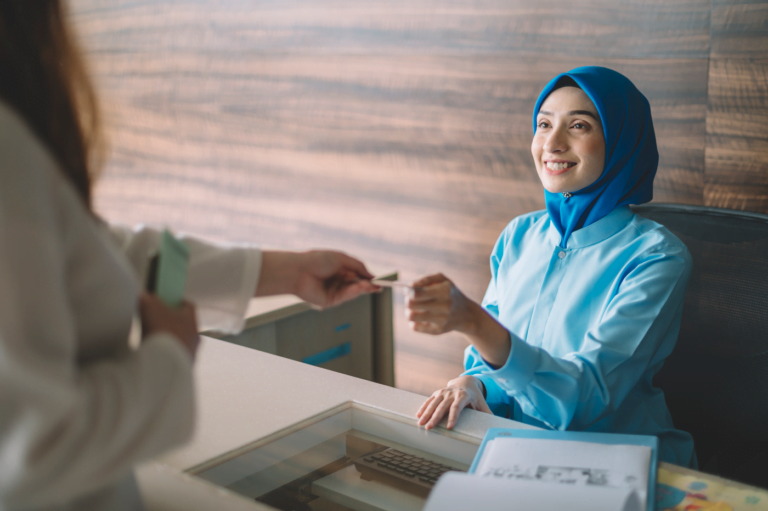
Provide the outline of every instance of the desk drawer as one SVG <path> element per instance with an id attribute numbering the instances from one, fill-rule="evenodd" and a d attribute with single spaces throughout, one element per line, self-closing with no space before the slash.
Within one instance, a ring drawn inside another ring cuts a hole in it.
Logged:
<path id="1" fill-rule="evenodd" d="M 276 342 L 278 355 L 368 380 L 373 380 L 372 353 L 372 306 L 371 297 L 366 295 L 333 308 L 322 311 L 310 310 L 276 322 Z"/>

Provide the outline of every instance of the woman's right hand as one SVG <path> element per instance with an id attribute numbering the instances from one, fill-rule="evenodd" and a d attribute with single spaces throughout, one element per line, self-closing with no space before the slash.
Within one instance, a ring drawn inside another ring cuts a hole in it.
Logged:
<path id="1" fill-rule="evenodd" d="M 453 380 L 449 381 L 446 387 L 435 392 L 424 402 L 416 414 L 419 425 L 424 425 L 427 430 L 434 428 L 448 412 L 447 428 L 452 429 L 455 425 L 462 410 L 466 407 L 486 413 L 492 414 L 483 396 L 480 380 L 471 375 L 463 375 Z"/>
<path id="2" fill-rule="evenodd" d="M 453 282 L 442 274 L 438 273 L 424 277 L 412 283 L 410 292 L 406 297 L 405 304 L 406 308 L 405 313 L 412 329 L 417 332 L 437 335 L 455 330 L 468 335 L 474 334 L 477 329 L 477 312 L 478 306 L 458 289 Z"/>
<path id="3" fill-rule="evenodd" d="M 156 294 L 142 293 L 140 300 L 139 309 L 142 326 L 142 338 L 155 333 L 164 332 L 171 334 L 189 353 L 194 361 L 199 342 L 198 327 L 196 317 L 195 307 L 192 303 L 184 301 L 179 308 L 168 307 Z"/>

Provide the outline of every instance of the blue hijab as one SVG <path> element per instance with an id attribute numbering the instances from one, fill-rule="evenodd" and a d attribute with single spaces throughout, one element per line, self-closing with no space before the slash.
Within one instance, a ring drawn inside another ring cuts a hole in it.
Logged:
<path id="1" fill-rule="evenodd" d="M 649 102 L 627 77 L 613 70 L 601 67 L 588 66 L 574 69 L 553 78 L 542 91 L 535 105 L 533 117 L 534 134 L 537 126 L 537 116 L 542 104 L 563 77 L 571 77 L 594 103 L 602 122 L 606 146 L 604 170 L 597 181 L 567 197 L 562 194 L 545 191 L 546 205 L 551 220 L 562 237 L 561 246 L 565 247 L 572 232 L 589 225 L 604 217 L 619 206 L 649 202 L 653 196 L 653 182 L 658 164 L 658 153 Z"/>

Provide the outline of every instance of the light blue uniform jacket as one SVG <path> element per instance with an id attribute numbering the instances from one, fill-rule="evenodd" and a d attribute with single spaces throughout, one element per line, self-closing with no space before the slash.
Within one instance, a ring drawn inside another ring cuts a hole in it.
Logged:
<path id="1" fill-rule="evenodd" d="M 661 390 L 652 387 L 652 380 L 675 345 L 679 330 L 684 296 L 693 263 L 685 245 L 661 225 L 633 214 L 625 205 L 586 227 L 572 233 L 567 249 L 559 248 L 560 236 L 544 210 L 517 217 L 504 229 L 491 255 L 492 277 L 482 304 L 511 333 L 511 353 L 505 365 L 496 369 L 486 363 L 472 345 L 465 352 L 465 373 L 479 377 L 486 387 L 488 404 L 496 414 L 548 429 L 657 435 L 660 441 L 659 459 L 684 466 L 697 466 L 691 435 L 675 429 Z"/>

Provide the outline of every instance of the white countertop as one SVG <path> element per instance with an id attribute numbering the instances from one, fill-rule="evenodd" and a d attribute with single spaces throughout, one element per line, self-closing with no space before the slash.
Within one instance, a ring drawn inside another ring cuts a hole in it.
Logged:
<path id="1" fill-rule="evenodd" d="M 211 502 L 216 502 L 217 509 L 269 509 L 183 473 L 188 471 L 195 472 L 246 451 L 314 416 L 352 400 L 401 416 L 403 421 L 416 423 L 415 413 L 425 398 L 419 395 L 210 338 L 203 338 L 195 367 L 197 406 L 197 426 L 192 441 L 185 446 L 169 453 L 138 471 L 139 480 L 148 508 L 152 511 L 207 509 Z M 455 429 L 459 433 L 475 438 L 478 444 L 489 427 L 529 427 L 509 420 L 466 409 L 462 414 Z M 180 492 L 186 494 L 184 499 L 177 498 Z"/>
<path id="2" fill-rule="evenodd" d="M 425 397 L 210 338 L 203 338 L 195 369 L 198 410 L 197 428 L 192 441 L 185 446 L 137 469 L 138 480 L 148 511 L 241 511 L 274 509 L 188 474 L 208 468 L 268 442 L 313 417 L 350 401 L 355 401 L 397 416 L 399 421 L 416 425 L 414 414 Z M 464 439 L 471 438 L 479 444 L 488 427 L 509 427 L 532 428 L 521 423 L 466 409 L 461 415 L 455 430 Z M 697 472 L 661 462 L 660 467 L 684 475 L 697 475 Z M 737 488 L 751 487 L 707 475 L 706 477 Z M 437 432 L 424 432 L 425 440 L 430 435 L 446 434 L 446 430 L 438 426 Z"/>

